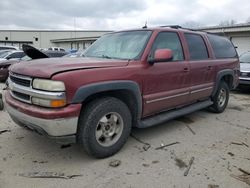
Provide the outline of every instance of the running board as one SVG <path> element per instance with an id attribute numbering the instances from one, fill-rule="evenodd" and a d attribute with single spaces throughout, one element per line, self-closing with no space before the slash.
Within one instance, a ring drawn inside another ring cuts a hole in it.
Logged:
<path id="1" fill-rule="evenodd" d="M 140 128 L 145 128 L 149 127 L 166 122 L 167 121 L 174 119 L 181 116 L 186 115 L 199 110 L 203 109 L 212 105 L 213 103 L 210 99 L 205 101 L 200 102 L 190 105 L 189 106 L 174 110 L 160 113 L 151 117 L 146 118 L 137 123 L 137 127 Z"/>

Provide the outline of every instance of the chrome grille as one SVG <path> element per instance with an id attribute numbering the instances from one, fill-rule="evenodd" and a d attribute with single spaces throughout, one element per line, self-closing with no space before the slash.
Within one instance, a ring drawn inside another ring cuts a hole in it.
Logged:
<path id="1" fill-rule="evenodd" d="M 23 100 L 30 101 L 30 95 L 24 94 L 19 92 L 13 91 L 11 92 L 17 97 Z"/>
<path id="2" fill-rule="evenodd" d="M 31 80 L 29 80 L 19 77 L 12 75 L 10 75 L 10 79 L 13 83 L 27 87 L 30 87 L 31 83 Z"/>
<path id="3" fill-rule="evenodd" d="M 33 78 L 25 76 L 14 74 L 10 72 L 10 75 L 7 82 L 8 83 L 8 87 L 10 91 L 11 96 L 16 99 L 23 102 L 27 103 L 32 104 L 32 99 L 33 97 L 43 99 L 51 100 L 56 99 L 54 100 L 61 99 L 65 99 L 66 95 L 65 92 L 55 92 L 45 91 L 34 89 L 32 87 L 32 80 Z"/>
<path id="4" fill-rule="evenodd" d="M 31 96 L 25 92 L 25 88 L 30 89 L 31 87 L 32 82 L 32 78 L 20 75 L 15 74 L 10 72 L 8 83 L 9 87 L 10 88 L 12 97 L 16 99 L 27 103 L 31 103 Z"/>

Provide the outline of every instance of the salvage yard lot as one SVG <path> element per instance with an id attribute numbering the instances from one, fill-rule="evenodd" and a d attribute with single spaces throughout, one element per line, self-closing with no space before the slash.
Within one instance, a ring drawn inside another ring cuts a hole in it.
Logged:
<path id="1" fill-rule="evenodd" d="M 131 136 L 123 149 L 116 155 L 107 159 L 99 160 L 87 156 L 78 145 L 63 146 L 36 134 L 25 130 L 15 125 L 5 111 L 0 111 L 0 188 L 13 187 L 98 187 L 153 187 L 200 188 L 205 187 L 246 188 L 250 186 L 250 177 L 238 169 L 240 168 L 248 172 L 250 172 L 250 92 L 241 92 L 237 91 L 232 93 L 228 107 L 224 113 L 220 114 L 214 114 L 205 110 L 196 112 L 189 115 L 166 123 L 158 126 L 146 129 L 134 129 Z M 195 157 L 187 176 L 183 176 L 192 157 Z M 122 163 L 116 167 L 109 166 L 112 160 L 118 160 Z M 176 143 L 159 149 L 154 149 L 172 143 Z M 42 176 L 39 178 L 30 178 L 33 176 Z"/>

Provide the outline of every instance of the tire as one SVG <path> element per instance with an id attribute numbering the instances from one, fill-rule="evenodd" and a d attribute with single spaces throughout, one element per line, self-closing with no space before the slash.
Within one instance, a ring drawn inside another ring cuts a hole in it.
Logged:
<path id="1" fill-rule="evenodd" d="M 215 95 L 212 99 L 214 103 L 213 104 L 210 108 L 213 112 L 218 113 L 222 113 L 225 109 L 227 106 L 229 99 L 229 88 L 227 84 L 223 81 L 221 81 Z"/>
<path id="2" fill-rule="evenodd" d="M 0 99 L 0 110 L 1 112 L 4 108 L 3 102 L 1 97 Z"/>
<path id="3" fill-rule="evenodd" d="M 77 141 L 85 150 L 88 154 L 93 156 L 97 158 L 103 158 L 111 156 L 118 152 L 123 146 L 126 142 L 130 134 L 132 125 L 132 119 L 130 111 L 127 105 L 117 98 L 109 97 L 99 99 L 95 100 L 86 105 L 86 107 L 82 110 L 79 121 L 77 133 Z"/>
<path id="4" fill-rule="evenodd" d="M 0 93 L 0 110 L 1 112 L 4 108 L 2 97 L 2 93 Z"/>

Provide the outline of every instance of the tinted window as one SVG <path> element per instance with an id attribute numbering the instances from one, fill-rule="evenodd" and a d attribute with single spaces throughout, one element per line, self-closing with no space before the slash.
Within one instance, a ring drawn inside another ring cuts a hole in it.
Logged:
<path id="1" fill-rule="evenodd" d="M 225 37 L 218 36 L 214 35 L 208 34 L 208 38 L 210 42 L 214 52 L 216 58 L 229 58 L 236 57 L 237 55 L 236 51 L 233 45 L 230 40 L 229 40 Z"/>
<path id="2" fill-rule="evenodd" d="M 25 56 L 25 53 L 23 52 L 16 52 L 8 56 L 11 58 L 21 58 Z"/>
<path id="3" fill-rule="evenodd" d="M 156 38 L 152 48 L 152 54 L 154 54 L 155 50 L 158 49 L 171 49 L 173 52 L 173 60 L 175 61 L 179 61 L 184 59 L 183 54 L 183 52 L 180 40 L 177 33 L 171 32 L 162 32 L 158 34 L 157 38 Z"/>
<path id="4" fill-rule="evenodd" d="M 185 37 L 187 41 L 190 55 L 190 59 L 193 60 L 199 60 L 208 59 L 208 54 L 207 49 L 205 43 L 203 39 L 200 35 L 194 34 L 185 34 Z"/>

